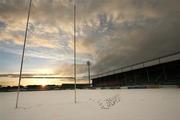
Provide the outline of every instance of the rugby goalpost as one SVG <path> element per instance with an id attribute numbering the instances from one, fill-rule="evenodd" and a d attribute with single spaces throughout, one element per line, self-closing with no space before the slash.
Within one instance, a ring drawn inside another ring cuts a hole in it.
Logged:
<path id="1" fill-rule="evenodd" d="M 27 18 L 25 31 L 24 38 L 23 49 L 21 58 L 21 62 L 19 74 L 19 78 L 17 91 L 16 102 L 15 108 L 17 109 L 18 107 L 19 99 L 20 89 L 22 74 L 24 60 L 24 56 L 26 47 L 26 43 L 27 39 L 28 31 L 30 16 L 31 12 L 32 0 L 29 0 L 29 4 L 28 9 Z M 74 50 L 74 101 L 75 105 L 77 103 L 76 88 L 76 5 L 74 1 L 73 4 L 73 15 L 74 29 L 73 34 Z"/>

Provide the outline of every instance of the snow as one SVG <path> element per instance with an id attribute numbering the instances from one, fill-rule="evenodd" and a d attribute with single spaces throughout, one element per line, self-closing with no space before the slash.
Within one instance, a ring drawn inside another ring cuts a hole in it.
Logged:
<path id="1" fill-rule="evenodd" d="M 15 92 L 5 93 L 0 93 L 0 120 L 180 120 L 180 89 L 120 89 L 114 90 L 77 90 L 77 99 L 78 103 L 74 105 L 74 90 L 47 91 L 29 92 L 21 92 L 19 102 L 19 108 L 15 110 L 15 104 L 16 94 Z"/>

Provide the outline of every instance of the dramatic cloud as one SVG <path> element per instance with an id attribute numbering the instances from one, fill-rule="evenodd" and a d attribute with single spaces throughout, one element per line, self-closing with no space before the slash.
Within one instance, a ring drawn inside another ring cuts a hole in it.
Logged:
<path id="1" fill-rule="evenodd" d="M 92 73 L 94 74 L 113 69 L 140 61 L 146 60 L 152 58 L 175 52 L 180 50 L 180 33 L 179 35 L 180 27 L 180 0 L 76 0 L 77 8 L 77 51 L 78 67 L 79 73 L 83 74 L 84 66 L 87 60 L 90 60 L 92 64 Z M 73 69 L 72 65 L 73 61 L 73 6 L 71 0 L 33 0 L 27 44 L 27 56 L 55 60 L 58 66 L 55 72 L 62 73 L 67 73 L 71 74 Z M 6 51 L 13 53 L 20 54 L 24 33 L 27 14 L 28 0 L 23 1 L 21 0 L 2 0 L 0 3 L 0 49 Z"/>

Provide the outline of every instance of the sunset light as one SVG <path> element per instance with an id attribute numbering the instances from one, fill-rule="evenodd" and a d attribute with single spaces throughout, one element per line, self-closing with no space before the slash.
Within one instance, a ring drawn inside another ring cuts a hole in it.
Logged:
<path id="1" fill-rule="evenodd" d="M 0 120 L 180 120 L 180 36 L 180 0 L 0 0 Z"/>

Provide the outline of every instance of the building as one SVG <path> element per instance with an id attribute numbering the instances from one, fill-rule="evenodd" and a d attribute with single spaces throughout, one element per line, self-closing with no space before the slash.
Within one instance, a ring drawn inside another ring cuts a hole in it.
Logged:
<path id="1" fill-rule="evenodd" d="M 92 78 L 92 83 L 93 87 L 106 87 L 125 86 L 135 86 L 140 85 L 138 86 L 145 85 L 180 85 L 180 60 L 177 60 L 169 62 L 161 63 L 160 62 L 157 64 L 144 67 L 144 62 L 141 67 L 130 70 L 124 71 L 126 70 L 121 69 L 121 72 L 108 74 L 103 75 Z M 134 67 L 133 65 L 131 66 L 127 66 L 131 68 Z"/>

